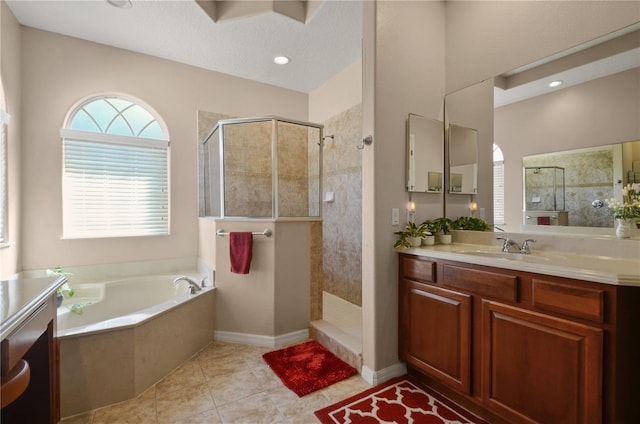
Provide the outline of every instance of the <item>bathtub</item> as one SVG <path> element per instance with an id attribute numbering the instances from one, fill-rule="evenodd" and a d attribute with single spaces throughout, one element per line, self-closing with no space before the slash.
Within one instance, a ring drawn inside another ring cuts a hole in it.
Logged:
<path id="1" fill-rule="evenodd" d="M 60 348 L 60 394 L 61 416 L 66 417 L 132 398 L 142 393 L 200 350 L 214 338 L 214 289 L 208 286 L 195 294 L 190 294 L 188 282 L 172 283 L 177 276 L 186 275 L 199 282 L 201 277 L 195 272 L 134 277 L 105 282 L 77 284 L 71 282 L 75 293 L 73 297 L 67 298 L 58 309 L 57 332 Z M 85 305 L 79 314 L 70 310 L 73 304 Z"/>

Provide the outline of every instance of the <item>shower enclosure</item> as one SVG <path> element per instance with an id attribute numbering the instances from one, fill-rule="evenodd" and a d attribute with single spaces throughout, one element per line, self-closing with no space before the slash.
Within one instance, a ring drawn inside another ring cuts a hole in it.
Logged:
<path id="1" fill-rule="evenodd" d="M 201 153 L 201 180 L 200 216 L 226 218 L 230 217 L 255 218 L 298 218 L 321 217 L 322 155 L 322 125 L 295 121 L 277 117 L 256 117 L 250 118 L 220 120 L 203 142 Z"/>
<path id="2" fill-rule="evenodd" d="M 565 169 L 557 166 L 524 167 L 525 203 L 525 212 L 524 223 L 527 225 L 568 225 L 568 213 L 565 207 Z"/>
<path id="3" fill-rule="evenodd" d="M 322 163 L 322 125 L 274 117 L 219 119 L 199 146 L 199 190 L 200 262 L 215 271 L 216 311 L 214 339 L 275 347 L 307 339 L 309 335 L 309 323 L 322 315 L 322 224 L 321 217 Z M 248 273 L 231 272 L 231 257 L 237 249 L 231 249 L 231 238 L 235 232 L 248 232 L 253 235 Z"/>

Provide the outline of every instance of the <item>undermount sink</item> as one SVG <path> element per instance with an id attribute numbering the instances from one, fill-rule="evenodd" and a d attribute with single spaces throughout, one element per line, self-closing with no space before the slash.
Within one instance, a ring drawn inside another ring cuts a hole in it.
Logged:
<path id="1" fill-rule="evenodd" d="M 458 253 L 484 257 L 490 258 L 519 261 L 528 262 L 547 262 L 551 258 L 533 254 L 511 253 L 496 251 L 472 250 L 463 250 L 456 252 Z"/>

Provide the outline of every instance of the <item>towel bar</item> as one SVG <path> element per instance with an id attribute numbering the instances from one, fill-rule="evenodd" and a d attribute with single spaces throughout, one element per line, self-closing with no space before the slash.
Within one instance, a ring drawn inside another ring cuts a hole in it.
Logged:
<path id="1" fill-rule="evenodd" d="M 266 229 L 262 232 L 252 232 L 252 235 L 262 235 L 270 238 L 273 233 L 271 229 Z M 220 237 L 227 236 L 230 234 L 222 229 L 218 229 L 215 234 Z"/>

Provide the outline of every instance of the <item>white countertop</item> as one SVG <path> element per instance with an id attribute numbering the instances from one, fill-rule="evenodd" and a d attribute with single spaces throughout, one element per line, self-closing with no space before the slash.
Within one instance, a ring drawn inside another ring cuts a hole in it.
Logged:
<path id="1" fill-rule="evenodd" d="M 397 252 L 487 266 L 549 275 L 615 285 L 640 287 L 640 258 L 631 259 L 548 251 L 535 251 L 530 254 L 510 253 L 502 253 L 500 247 L 478 244 L 453 243 L 448 245 L 423 246 L 418 248 L 402 249 L 396 249 Z"/>
<path id="2" fill-rule="evenodd" d="M 0 340 L 3 340 L 33 312 L 37 309 L 40 304 L 55 292 L 63 283 L 67 281 L 66 277 L 48 277 L 46 278 L 23 278 L 4 281 L 0 281 L 0 314 L 1 320 L 0 331 L 1 335 Z"/>

